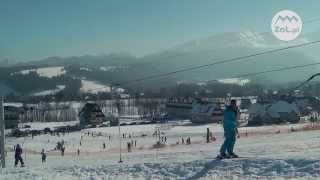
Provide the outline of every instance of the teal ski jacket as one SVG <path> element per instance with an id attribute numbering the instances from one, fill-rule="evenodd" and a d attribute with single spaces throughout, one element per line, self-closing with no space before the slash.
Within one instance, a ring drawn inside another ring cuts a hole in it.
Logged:
<path id="1" fill-rule="evenodd" d="M 223 127 L 225 131 L 237 131 L 237 111 L 234 110 L 231 106 L 227 106 L 224 112 L 224 114 Z"/>

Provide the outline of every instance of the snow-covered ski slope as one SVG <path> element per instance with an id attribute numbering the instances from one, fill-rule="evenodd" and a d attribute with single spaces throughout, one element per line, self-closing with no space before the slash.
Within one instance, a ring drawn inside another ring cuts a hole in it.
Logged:
<path id="1" fill-rule="evenodd" d="M 121 128 L 123 133 L 131 134 L 132 138 L 122 139 L 122 153 L 123 163 L 118 163 L 119 157 L 119 142 L 117 136 L 118 131 L 117 127 L 88 129 L 83 131 L 57 136 L 44 135 L 24 138 L 7 138 L 7 150 L 9 151 L 16 142 L 22 145 L 27 154 L 22 155 L 26 162 L 26 168 L 13 168 L 13 152 L 8 152 L 7 158 L 7 168 L 1 171 L 0 179 L 14 180 L 19 179 L 56 179 L 61 180 L 96 179 L 100 180 L 107 179 L 219 179 L 320 179 L 320 130 L 308 131 L 290 132 L 291 125 L 251 128 L 241 128 L 242 136 L 237 142 L 235 151 L 244 158 L 229 160 L 215 160 L 222 140 L 222 129 L 218 124 L 200 125 L 201 126 L 182 125 L 171 127 L 162 127 L 168 139 L 166 147 L 158 149 L 152 147 L 156 139 L 151 135 L 157 125 L 126 126 Z M 66 143 L 66 154 L 62 157 L 58 151 L 51 151 L 57 141 L 64 139 Z M 218 140 L 210 143 L 205 143 L 205 133 L 208 126 Z M 132 139 L 138 141 L 132 152 L 128 153 L 126 143 Z M 42 165 L 40 152 L 44 147 L 48 154 L 47 162 Z M 191 145 L 181 144 L 181 137 L 191 137 Z M 78 147 L 81 151 L 80 156 L 75 155 Z M 106 143 L 106 149 L 102 148 L 102 142 Z M 295 125 L 295 129 L 305 125 Z M 244 133 L 249 132 L 247 137 Z M 147 136 L 141 137 L 142 133 Z M 80 145 L 81 135 L 82 140 Z"/>

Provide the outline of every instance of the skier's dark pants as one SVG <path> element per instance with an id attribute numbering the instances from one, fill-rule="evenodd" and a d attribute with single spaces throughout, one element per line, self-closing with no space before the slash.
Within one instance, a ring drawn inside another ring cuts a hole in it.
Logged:
<path id="1" fill-rule="evenodd" d="M 25 165 L 24 164 L 23 160 L 21 156 L 15 156 L 15 166 L 17 166 L 19 161 L 20 161 L 21 165 Z"/>
<path id="2" fill-rule="evenodd" d="M 227 151 L 229 155 L 233 154 L 233 151 L 236 140 L 236 132 L 233 130 L 225 130 L 224 134 L 225 138 L 225 140 L 222 146 L 221 147 L 220 152 L 221 154 L 225 154 L 226 152 Z"/>
<path id="3" fill-rule="evenodd" d="M 42 163 L 46 162 L 46 156 L 42 156 Z"/>

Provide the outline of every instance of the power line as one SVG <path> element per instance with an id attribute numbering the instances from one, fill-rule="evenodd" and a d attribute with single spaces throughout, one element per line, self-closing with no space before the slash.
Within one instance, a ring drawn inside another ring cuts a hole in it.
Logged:
<path id="1" fill-rule="evenodd" d="M 305 24 L 307 24 L 315 22 L 320 21 L 320 20 L 319 16 L 318 18 L 310 19 L 306 21 L 302 22 Z"/>
<path id="2" fill-rule="evenodd" d="M 283 48 L 275 49 L 254 54 L 227 59 L 215 62 L 208 64 L 191 67 L 178 70 L 170 72 L 152 75 L 141 78 L 126 81 L 122 83 L 115 84 L 114 86 L 122 86 L 147 80 L 158 78 L 180 73 L 183 72 L 190 71 L 207 67 L 216 65 L 221 64 L 238 61 L 249 58 L 266 54 L 282 51 L 295 48 L 306 46 L 314 44 L 319 43 L 320 41 L 311 41 L 313 42 L 309 42 L 295 45 L 289 46 Z M 251 36 L 245 36 L 244 39 L 247 39 L 254 38 L 265 34 L 269 34 L 271 32 L 263 32 L 265 33 L 261 33 L 255 34 Z M 320 21 L 320 18 L 316 18 L 308 20 L 303 23 L 306 24 L 315 22 Z M 105 87 L 100 87 L 102 88 L 97 88 L 91 89 L 88 91 L 93 91 L 101 89 L 105 89 Z M 171 57 L 183 56 L 184 55 L 178 54 Z M 232 43 L 243 40 L 243 39 L 239 39 L 241 40 L 236 40 L 232 41 Z M 170 58 L 170 55 L 169 57 L 166 58 Z M 214 50 L 216 49 L 211 49 Z"/>
<path id="3" fill-rule="evenodd" d="M 298 89 L 311 81 L 311 80 L 320 75 L 320 73 L 317 73 L 313 75 L 303 82 L 294 88 L 297 89 Z"/>
<path id="4" fill-rule="evenodd" d="M 178 70 L 166 73 L 163 73 L 149 76 L 133 80 L 131 80 L 121 83 L 113 85 L 114 86 L 122 86 L 128 85 L 133 83 L 137 83 L 143 81 L 152 79 L 164 77 L 183 72 L 195 70 L 216 65 L 239 61 L 246 60 L 249 58 L 250 58 L 267 54 L 278 52 L 301 47 L 313 45 L 319 43 L 320 43 L 320 40 L 316 40 L 318 41 L 313 41 L 305 43 L 297 44 L 298 45 L 289 46 L 282 48 L 275 49 L 256 53 L 243 56 L 236 57 L 227 59 L 225 59 L 211 63 L 203 65 L 196 66 L 188 68 Z M 103 88 L 98 88 L 92 89 L 89 91 L 93 91 L 101 89 L 105 89 L 105 87 L 101 87 Z M 247 74 L 250 75 L 250 73 Z"/>
<path id="5" fill-rule="evenodd" d="M 216 82 L 222 79 L 233 78 L 237 78 L 255 76 L 268 73 L 284 71 L 290 70 L 303 68 L 308 67 L 320 65 L 320 62 L 316 63 L 312 63 L 300 65 L 291 66 L 283 67 L 275 69 L 274 69 L 263 71 L 248 73 L 241 74 L 237 75 L 232 75 L 234 76 L 227 77 L 205 81 L 206 83 L 215 82 Z M 320 73 L 317 73 L 309 78 L 309 79 L 305 81 L 308 82 L 316 76 L 320 75 Z M 301 86 L 302 85 L 300 85 L 295 88 L 295 89 Z M 305 84 L 305 82 L 304 82 L 300 84 Z"/>
<path id="6" fill-rule="evenodd" d="M 260 52 L 243 56 L 236 57 L 222 60 L 207 64 L 196 66 L 182 69 L 166 73 L 158 74 L 153 75 L 137 79 L 127 81 L 123 83 L 118 84 L 117 86 L 121 86 L 139 82 L 152 79 L 168 76 L 175 74 L 177 74 L 183 72 L 195 70 L 204 68 L 220 64 L 224 64 L 227 63 L 240 61 L 248 59 L 253 57 L 282 51 L 286 50 L 291 49 L 312 45 L 319 43 L 320 43 L 320 40 L 316 40 L 318 41 L 313 41 L 305 43 L 303 43 L 291 46 L 287 46 L 287 47 L 270 50 Z"/>
<path id="7" fill-rule="evenodd" d="M 158 74 L 145 77 L 133 80 L 130 80 L 120 84 L 115 84 L 116 86 L 125 85 L 142 81 L 156 78 L 165 76 L 169 76 L 173 74 L 181 73 L 182 72 L 189 71 L 219 64 L 235 61 L 252 57 L 265 54 L 284 50 L 303 46 L 305 44 L 298 44 L 300 45 L 289 46 L 289 47 L 277 49 L 260 53 L 253 54 L 251 55 L 234 58 L 227 60 L 219 61 L 214 63 L 203 65 L 187 68 L 174 71 L 166 73 Z M 242 38 L 244 39 L 238 39 L 231 41 L 230 42 L 230 43 L 234 43 L 241 40 L 246 39 L 255 38 L 262 35 L 269 34 L 271 33 L 269 32 L 264 32 L 262 33 L 258 33 L 254 34 L 251 36 L 246 36 Z M 304 20 L 304 24 L 312 23 L 315 22 L 320 21 L 320 18 L 315 18 L 305 21 Z M 185 56 L 182 54 L 177 54 L 175 55 L 166 57 L 164 58 L 169 58 L 181 56 Z M 99 88 L 90 89 L 87 91 L 93 91 L 107 88 L 105 87 L 101 87 Z M 23 68 L 23 66 L 27 66 L 31 67 L 35 65 L 22 65 Z M 305 45 L 309 45 L 308 43 Z M 215 50 L 217 49 L 213 49 L 211 50 Z M 318 40 L 317 42 L 314 43 L 318 43 Z"/>
<path id="8" fill-rule="evenodd" d="M 313 63 L 301 65 L 298 65 L 285 67 L 274 69 L 264 71 L 248 73 L 236 75 L 229 77 L 226 78 L 236 78 L 254 76 L 258 75 L 263 74 L 274 72 L 278 72 L 283 71 L 295 69 L 308 67 L 313 66 L 320 65 L 320 62 L 316 63 Z M 221 79 L 216 79 L 205 81 L 207 82 L 211 82 L 218 81 L 222 79 L 227 79 L 225 78 L 219 78 Z"/>

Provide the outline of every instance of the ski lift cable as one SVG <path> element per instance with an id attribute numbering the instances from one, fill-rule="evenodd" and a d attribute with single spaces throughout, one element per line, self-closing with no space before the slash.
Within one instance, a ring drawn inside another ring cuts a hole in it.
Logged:
<path id="1" fill-rule="evenodd" d="M 300 89 L 300 88 L 309 82 L 313 79 L 318 76 L 320 76 L 320 73 L 315 73 L 317 74 L 314 74 L 306 80 L 301 83 L 292 90 L 295 90 Z"/>
<path id="2" fill-rule="evenodd" d="M 166 73 L 162 73 L 144 77 L 132 80 L 127 81 L 122 83 L 114 84 L 113 87 L 121 87 L 140 82 L 153 79 L 169 76 L 180 73 L 190 71 L 201 69 L 208 67 L 210 67 L 216 65 L 242 61 L 247 60 L 247 61 L 252 60 L 257 60 L 255 59 L 250 59 L 250 58 L 263 55 L 279 52 L 291 49 L 314 45 L 320 43 L 320 40 L 315 40 L 317 41 L 312 41 L 308 42 L 280 48 L 269 50 L 247 55 L 224 59 L 207 64 L 201 65 L 196 66 L 182 69 Z M 91 91 L 102 89 L 105 89 L 105 87 L 101 88 L 97 88 L 89 90 Z"/>
<path id="3" fill-rule="evenodd" d="M 227 63 L 240 61 L 247 60 L 250 58 L 257 56 L 266 55 L 264 54 L 269 54 L 286 50 L 296 48 L 307 46 L 315 44 L 320 43 L 320 40 L 316 41 L 314 41 L 286 47 L 265 51 L 260 52 L 243 56 L 236 57 L 228 59 L 225 59 L 207 64 L 191 67 L 178 70 L 166 73 L 153 75 L 142 78 L 129 81 L 119 84 L 121 86 L 128 84 L 129 84 L 146 80 L 158 78 L 168 76 L 175 74 L 181 73 L 182 72 L 191 71 L 208 67 L 216 65 L 223 64 Z"/>
<path id="4" fill-rule="evenodd" d="M 283 67 L 275 69 L 268 70 L 257 72 L 247 73 L 243 74 L 235 75 L 228 77 L 224 78 L 216 79 L 205 81 L 207 83 L 212 82 L 216 82 L 220 80 L 220 79 L 233 78 L 241 78 L 245 77 L 256 76 L 262 74 L 270 73 L 273 72 L 277 72 L 289 70 L 303 68 L 313 66 L 320 65 L 320 62 L 316 63 L 312 63 L 300 65 L 291 66 Z M 313 75 L 311 79 L 310 77 L 306 82 L 308 81 L 308 82 L 316 76 L 314 75 L 320 75 L 320 73 L 316 73 L 318 74 Z"/>
<path id="5" fill-rule="evenodd" d="M 202 68 L 209 66 L 213 66 L 213 65 L 226 63 L 228 62 L 223 62 L 217 61 L 219 62 L 212 63 L 210 64 L 193 67 L 182 69 L 179 70 L 166 73 L 152 75 L 137 79 L 133 80 L 130 80 L 123 83 L 117 83 L 111 86 L 113 86 L 114 87 L 126 85 L 133 83 L 136 83 L 141 81 L 153 79 L 161 77 L 168 76 L 179 73 L 187 71 L 189 71 Z M 271 50 L 273 52 L 265 51 L 267 52 L 262 52 L 262 54 L 254 54 L 251 56 L 255 56 L 284 50 L 299 47 L 304 46 L 304 44 L 299 44 L 297 45 L 289 46 L 285 48 L 283 48 Z M 251 35 L 246 36 L 243 38 L 239 40 L 235 40 L 229 42 L 232 43 L 246 39 L 255 38 L 262 35 L 270 34 L 270 32 L 264 32 L 262 33 L 258 33 Z M 315 22 L 320 21 L 320 18 L 314 18 L 303 22 L 305 23 L 304 24 L 314 23 Z M 101 88 L 96 88 L 88 90 L 89 91 L 94 91 L 102 89 L 106 89 L 106 87 L 99 87 Z M 165 57 L 166 58 L 170 58 L 179 56 L 183 56 L 185 55 L 177 54 L 176 55 Z M 242 59 L 246 58 L 250 58 L 245 56 L 243 57 L 237 57 Z M 317 40 L 315 43 L 319 43 Z M 306 45 L 309 45 L 307 42 Z M 233 58 L 231 59 L 235 59 L 237 58 Z M 309 42 L 312 43 L 314 42 Z M 216 49 L 211 49 L 214 50 Z"/>

